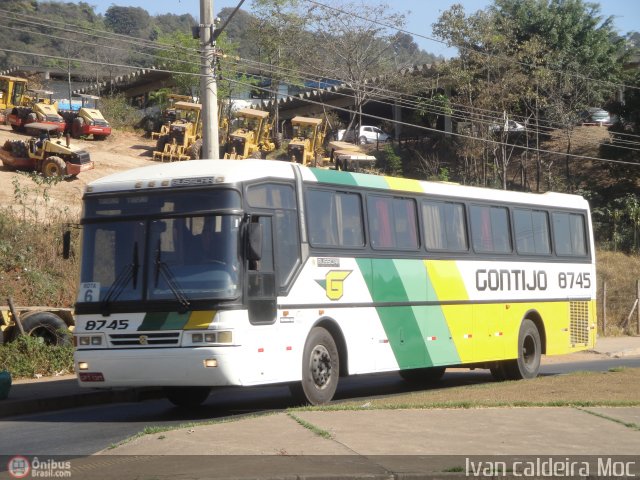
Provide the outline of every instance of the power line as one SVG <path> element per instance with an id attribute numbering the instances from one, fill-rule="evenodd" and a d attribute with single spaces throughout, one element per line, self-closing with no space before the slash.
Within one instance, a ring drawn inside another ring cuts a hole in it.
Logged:
<path id="1" fill-rule="evenodd" d="M 524 62 L 517 61 L 505 56 L 493 54 L 462 46 L 454 46 L 464 51 L 468 51 L 488 57 L 494 58 L 511 63 L 536 69 L 538 68 L 549 71 L 556 74 L 569 75 L 578 78 L 605 84 L 615 87 L 623 87 L 633 89 L 640 89 L 639 87 L 602 80 L 595 79 L 582 74 L 566 72 L 558 69 L 549 67 L 534 65 Z M 449 47 L 453 46 L 447 42 L 403 29 L 375 20 L 364 17 L 352 12 L 348 12 L 339 8 L 330 6 L 322 3 L 316 0 L 304 0 L 307 2 L 321 7 L 331 11 L 337 12 L 343 15 L 349 15 L 364 21 L 370 22 L 396 31 L 428 40 L 443 44 Z"/>
<path id="2" fill-rule="evenodd" d="M 496 145 L 517 148 L 524 150 L 564 157 L 569 158 L 624 165 L 636 166 L 640 167 L 640 163 L 620 160 L 609 159 L 605 159 L 594 157 L 534 148 L 487 139 L 475 137 L 454 132 L 446 132 L 446 134 L 457 137 L 470 139 L 474 141 L 482 142 Z M 434 128 L 412 124 L 396 120 L 390 120 L 386 118 L 370 114 L 363 114 L 363 116 L 374 119 L 412 127 L 427 131 L 435 132 L 441 135 L 445 133 Z M 339 110 L 352 113 L 349 109 L 341 107 L 329 105 L 306 98 L 300 98 L 304 102 L 319 105 L 335 110 Z M 245 83 L 234 79 L 222 77 L 227 81 L 244 85 L 256 89 L 272 93 L 274 93 L 272 90 Z"/>

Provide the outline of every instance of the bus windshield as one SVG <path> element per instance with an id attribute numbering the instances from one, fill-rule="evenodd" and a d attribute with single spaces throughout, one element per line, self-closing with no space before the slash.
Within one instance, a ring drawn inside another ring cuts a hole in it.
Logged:
<path id="1" fill-rule="evenodd" d="M 160 213 L 147 210 L 150 218 L 141 219 L 137 214 L 135 219 L 126 219 L 127 209 L 113 211 L 113 217 L 106 221 L 100 214 L 101 221 L 85 221 L 83 235 L 83 253 L 80 290 L 78 302 L 99 302 L 103 305 L 115 302 L 150 301 L 176 301 L 187 307 L 194 300 L 227 300 L 237 298 L 241 290 L 239 284 L 239 234 L 242 215 L 233 213 L 200 213 L 196 215 L 180 214 L 180 208 L 171 208 L 171 217 L 165 212 L 167 200 L 165 196 Z M 141 202 L 134 202 L 136 214 Z"/>

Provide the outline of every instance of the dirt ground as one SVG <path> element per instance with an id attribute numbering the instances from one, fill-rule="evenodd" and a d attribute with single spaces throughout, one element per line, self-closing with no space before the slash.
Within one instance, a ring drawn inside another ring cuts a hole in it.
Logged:
<path id="1" fill-rule="evenodd" d="M 104 141 L 72 139 L 73 143 L 81 145 L 90 155 L 95 164 L 95 168 L 79 174 L 76 178 L 67 180 L 52 187 L 50 193 L 52 205 L 62 208 L 68 207 L 71 214 L 79 214 L 81 206 L 81 199 L 85 186 L 92 181 L 107 175 L 124 170 L 152 164 L 152 152 L 155 147 L 155 141 L 134 133 L 116 131 Z M 18 174 L 14 171 L 1 165 L 0 170 L 0 206 L 6 206 L 14 204 L 14 187 L 12 181 Z M 9 126 L 0 125 L 0 147 L 8 140 L 28 140 L 31 136 L 13 132 Z M 28 186 L 27 179 L 22 179 L 22 183 Z"/>

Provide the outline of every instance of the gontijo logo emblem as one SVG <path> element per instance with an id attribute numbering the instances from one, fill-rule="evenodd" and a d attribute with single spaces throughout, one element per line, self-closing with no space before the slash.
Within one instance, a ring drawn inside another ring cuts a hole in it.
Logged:
<path id="1" fill-rule="evenodd" d="M 324 288 L 327 296 L 331 300 L 338 300 L 343 297 L 344 290 L 343 285 L 346 278 L 351 274 L 352 270 L 331 270 L 326 275 L 324 280 L 316 280 L 319 285 Z"/>

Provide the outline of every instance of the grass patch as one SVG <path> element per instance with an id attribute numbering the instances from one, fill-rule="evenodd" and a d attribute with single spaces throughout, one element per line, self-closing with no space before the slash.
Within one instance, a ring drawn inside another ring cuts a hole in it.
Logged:
<path id="1" fill-rule="evenodd" d="M 632 422 L 626 422 L 616 418 L 608 416 L 604 414 L 597 412 L 592 411 L 584 408 L 577 408 L 580 410 L 591 415 L 617 423 L 634 430 L 640 431 L 640 425 Z"/>
<path id="2" fill-rule="evenodd" d="M 323 438 L 328 439 L 332 439 L 331 433 L 316 426 L 300 418 L 291 412 L 287 412 L 287 415 L 298 423 L 298 424 L 311 431 L 315 434 Z"/>
<path id="3" fill-rule="evenodd" d="M 32 378 L 38 375 L 48 376 L 73 372 L 73 349 L 72 345 L 62 346 L 52 346 L 43 344 L 39 339 L 27 336 L 20 336 L 13 341 L 0 347 L 0 370 L 5 370 L 10 372 L 13 378 Z"/>
<path id="4" fill-rule="evenodd" d="M 449 408 L 464 409 L 498 407 L 589 407 L 602 406 L 615 407 L 640 405 L 640 368 L 625 368 L 607 372 L 579 372 L 563 375 L 541 377 L 531 380 L 523 381 L 491 382 L 467 386 L 453 386 L 448 389 L 446 379 L 439 383 L 436 388 L 369 400 L 364 406 L 362 401 L 351 401 L 327 406 L 309 407 L 298 407 L 300 411 L 308 410 L 323 411 L 381 409 Z"/>
<path id="5" fill-rule="evenodd" d="M 111 444 L 108 448 L 110 450 L 119 447 L 144 436 L 184 429 L 188 429 L 196 427 L 236 422 L 275 414 L 278 412 L 268 412 L 266 413 L 245 415 L 238 417 L 188 422 L 178 425 L 156 426 L 147 426 L 141 431 L 115 444 Z"/>

